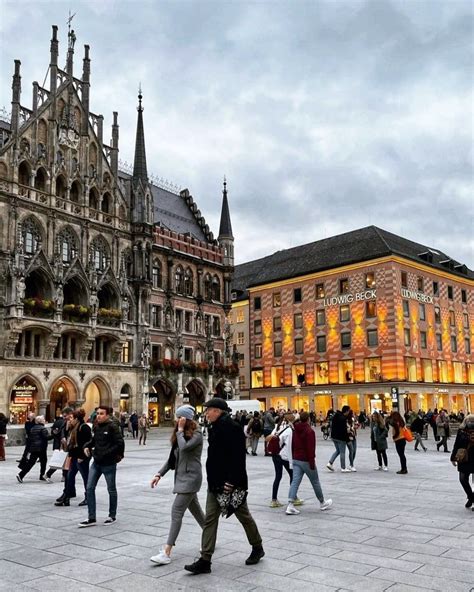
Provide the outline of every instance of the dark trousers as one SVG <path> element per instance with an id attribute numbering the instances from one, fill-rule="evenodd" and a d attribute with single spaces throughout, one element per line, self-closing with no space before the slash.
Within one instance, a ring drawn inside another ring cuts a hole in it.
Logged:
<path id="1" fill-rule="evenodd" d="M 105 478 L 109 496 L 109 517 L 116 518 L 118 500 L 118 496 L 116 486 L 116 464 L 102 466 L 93 462 L 89 469 L 89 473 L 87 487 L 88 518 L 96 520 L 96 499 L 95 490 L 101 475 Z"/>
<path id="2" fill-rule="evenodd" d="M 405 453 L 406 441 L 403 437 L 402 439 L 395 441 L 395 445 L 397 453 L 400 459 L 401 466 L 401 470 L 407 470 L 407 465 Z"/>
<path id="3" fill-rule="evenodd" d="M 383 460 L 383 464 L 386 468 L 388 466 L 388 462 L 386 450 L 376 450 L 377 458 L 378 463 L 379 467 L 382 467 L 382 462 Z"/>
<path id="4" fill-rule="evenodd" d="M 47 461 L 47 453 L 45 449 L 44 451 L 28 453 L 25 460 L 24 466 L 18 475 L 23 479 L 33 467 L 39 458 L 40 464 L 40 477 L 44 475 L 46 471 Z"/>
<path id="5" fill-rule="evenodd" d="M 72 458 L 70 468 L 67 473 L 65 490 L 64 491 L 65 497 L 68 498 L 75 497 L 76 494 L 75 481 L 77 473 L 80 472 L 83 480 L 84 488 L 84 497 L 87 498 L 87 492 L 86 494 L 88 480 L 90 459 L 88 458 L 79 463 L 77 458 Z"/>
<path id="6" fill-rule="evenodd" d="M 208 490 L 206 502 L 206 513 L 201 544 L 201 557 L 203 560 L 210 561 L 214 552 L 216 543 L 219 518 L 221 514 L 221 509 L 214 494 Z M 262 545 L 262 540 L 255 522 L 251 515 L 246 502 L 236 510 L 235 515 L 244 528 L 248 541 L 252 547 Z"/>
<path id="7" fill-rule="evenodd" d="M 439 450 L 442 445 L 444 447 L 444 451 L 447 452 L 448 450 L 447 442 L 448 438 L 448 436 L 447 435 L 443 435 L 442 437 L 441 435 L 441 439 L 437 444 L 437 449 Z"/>
<path id="8" fill-rule="evenodd" d="M 474 494 L 472 488 L 470 484 L 470 473 L 459 472 L 459 479 L 460 483 L 464 490 L 469 500 L 473 501 L 474 503 Z"/>
<path id="9" fill-rule="evenodd" d="M 273 465 L 274 463 L 275 476 L 272 489 L 272 500 L 276 500 L 278 496 L 278 491 L 279 487 L 282 477 L 284 467 L 290 478 L 290 485 L 293 477 L 293 472 L 289 465 L 289 461 L 282 459 L 280 455 L 274 454 L 276 455 L 272 455 Z"/>

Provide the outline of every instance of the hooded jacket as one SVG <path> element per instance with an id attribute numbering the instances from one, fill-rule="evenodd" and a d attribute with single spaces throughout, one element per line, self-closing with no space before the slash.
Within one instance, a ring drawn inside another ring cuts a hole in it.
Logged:
<path id="1" fill-rule="evenodd" d="M 334 415 L 332 419 L 331 426 L 331 438 L 335 440 L 345 441 L 348 442 L 349 438 L 347 427 L 347 418 L 342 412 L 338 410 Z"/>
<path id="2" fill-rule="evenodd" d="M 294 429 L 292 439 L 292 454 L 293 460 L 308 462 L 313 471 L 315 467 L 315 453 L 316 439 L 315 434 L 308 422 L 298 422 L 294 424 Z"/>

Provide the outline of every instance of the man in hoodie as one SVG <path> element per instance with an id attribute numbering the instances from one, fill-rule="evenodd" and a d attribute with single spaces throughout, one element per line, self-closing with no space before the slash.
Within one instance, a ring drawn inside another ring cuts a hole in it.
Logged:
<path id="1" fill-rule="evenodd" d="M 305 411 L 300 413 L 300 420 L 294 424 L 294 428 L 292 440 L 293 478 L 290 485 L 288 505 L 285 513 L 292 516 L 301 513 L 293 504 L 297 498 L 298 489 L 304 475 L 308 476 L 316 496 L 320 503 L 320 509 L 324 511 L 328 509 L 332 506 L 332 499 L 325 500 L 320 484 L 315 461 L 315 453 L 316 439 L 314 430 L 309 426 L 309 413 Z"/>
<path id="2" fill-rule="evenodd" d="M 97 413 L 92 439 L 84 447 L 84 452 L 87 457 L 93 456 L 94 463 L 90 466 L 86 492 L 88 511 L 88 519 L 77 525 L 82 528 L 96 525 L 96 501 L 95 490 L 101 475 L 105 478 L 109 495 L 109 515 L 103 524 L 113 524 L 116 520 L 116 516 L 118 499 L 116 485 L 116 470 L 117 464 L 123 458 L 124 450 L 124 441 L 120 429 L 119 423 L 111 417 L 111 408 L 104 406 L 98 406 Z"/>
<path id="3" fill-rule="evenodd" d="M 346 468 L 345 459 L 346 448 L 349 438 L 349 434 L 347 420 L 350 411 L 350 407 L 348 405 L 344 405 L 341 410 L 336 411 L 332 419 L 331 428 L 331 439 L 332 439 L 336 449 L 328 462 L 327 467 L 330 471 L 334 471 L 333 463 L 340 454 L 341 472 L 346 473 L 352 472 L 350 468 Z"/>

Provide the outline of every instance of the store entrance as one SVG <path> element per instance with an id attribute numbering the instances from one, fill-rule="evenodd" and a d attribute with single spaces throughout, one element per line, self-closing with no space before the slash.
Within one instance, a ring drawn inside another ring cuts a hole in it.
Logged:
<path id="1" fill-rule="evenodd" d="M 37 401 L 38 397 L 38 386 L 35 380 L 28 376 L 18 380 L 11 390 L 10 399 L 10 422 L 14 424 L 24 424 L 27 418 L 28 413 L 32 412 L 36 414 L 38 411 Z"/>

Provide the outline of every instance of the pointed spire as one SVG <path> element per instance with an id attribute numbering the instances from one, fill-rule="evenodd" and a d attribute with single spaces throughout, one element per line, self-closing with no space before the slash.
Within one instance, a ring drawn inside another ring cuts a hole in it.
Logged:
<path id="1" fill-rule="evenodd" d="M 142 95 L 141 84 L 140 84 L 138 97 L 139 103 L 137 109 L 138 113 L 135 152 L 133 174 L 133 184 L 137 185 L 140 179 L 144 185 L 148 182 L 146 158 L 143 119 Z"/>
<path id="2" fill-rule="evenodd" d="M 224 176 L 223 191 L 223 196 L 221 214 L 219 233 L 218 240 L 220 240 L 224 238 L 233 239 L 233 237 L 231 222 L 227 194 L 227 184 L 226 179 Z"/>

